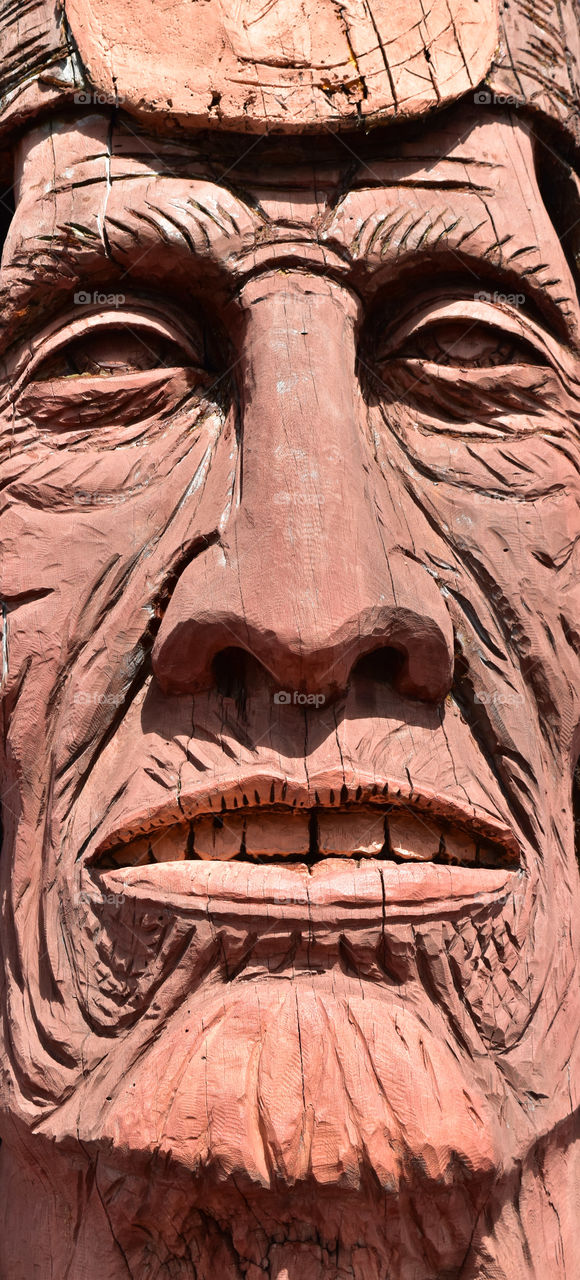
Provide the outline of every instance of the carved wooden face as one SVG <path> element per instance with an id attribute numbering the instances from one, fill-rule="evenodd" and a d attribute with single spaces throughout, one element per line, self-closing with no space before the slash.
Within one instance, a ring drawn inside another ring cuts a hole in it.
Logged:
<path id="1" fill-rule="evenodd" d="M 365 1248 L 407 1280 L 459 1273 L 491 1185 L 577 1104 L 579 901 L 571 793 L 580 718 L 578 667 L 578 304 L 573 277 L 542 198 L 527 128 L 474 105 L 415 133 L 378 134 L 368 141 L 176 143 L 114 129 L 98 114 L 37 129 L 21 145 L 17 207 L 1 263 L 3 367 L 0 512 L 4 738 L 3 823 L 5 1100 L 11 1114 L 38 1134 L 100 1154 L 103 1198 L 126 1255 L 138 1267 L 141 1221 L 175 1258 L 202 1205 L 213 1223 L 252 1202 L 269 1222 L 302 1221 L 303 1272 L 292 1271 L 282 1239 L 275 1275 L 293 1280 L 343 1275 L 311 1250 L 339 1238 L 355 1258 L 357 1220 L 370 1212 Z M 219 1263 L 226 1280 L 242 1276 L 239 1241 Z M 348 1275 L 375 1276 L 362 1260 Z"/>

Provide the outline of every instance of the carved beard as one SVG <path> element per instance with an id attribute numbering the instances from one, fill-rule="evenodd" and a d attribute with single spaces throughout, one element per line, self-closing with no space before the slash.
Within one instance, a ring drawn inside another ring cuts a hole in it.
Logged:
<path id="1" fill-rule="evenodd" d="M 94 1168 L 114 1239 L 120 1241 L 134 1277 L 165 1275 L 158 1260 L 168 1254 L 176 1278 L 189 1280 L 197 1248 L 207 1259 L 207 1276 L 212 1277 L 221 1250 L 224 1280 L 242 1280 L 244 1250 L 234 1247 L 236 1233 L 252 1233 L 257 1213 L 280 1265 L 269 1272 L 281 1280 L 303 1280 L 311 1266 L 316 1280 L 338 1280 L 336 1262 L 321 1263 L 315 1250 L 339 1238 L 348 1252 L 360 1239 L 370 1251 L 358 1261 L 360 1280 L 372 1276 L 371 1253 L 379 1280 L 387 1258 L 399 1280 L 429 1280 L 460 1265 L 505 1149 L 498 1119 L 503 1083 L 479 1038 L 471 1014 L 457 993 L 450 964 L 468 949 L 470 932 L 481 931 L 460 974 L 481 1020 L 482 1006 L 498 1006 L 493 984 L 503 979 L 500 967 L 477 977 L 482 955 L 496 956 L 499 944 L 507 966 L 515 962 L 501 907 L 492 913 L 486 907 L 463 922 L 432 921 L 355 931 L 349 939 L 275 936 L 257 939 L 249 924 L 235 932 L 206 927 L 198 950 L 181 935 L 174 968 L 146 1011 L 129 1029 L 120 1029 L 105 1058 L 102 1037 L 86 1041 L 86 1054 L 102 1049 L 89 1074 L 39 1127 L 47 1138 L 73 1134 Z M 132 917 L 133 966 L 139 968 L 139 939 L 153 924 L 153 911 Z M 299 1252 L 282 1242 L 299 1221 L 304 1234 Z M 150 1256 L 143 1244 L 162 1232 Z M 503 1096 L 504 1113 L 510 1115 L 511 1099 Z"/>
<path id="2" fill-rule="evenodd" d="M 177 1268 L 177 1258 L 210 1249 L 213 1264 L 222 1249 L 224 1275 L 236 1280 L 243 1274 L 235 1247 L 237 1232 L 252 1236 L 255 1216 L 280 1262 L 268 1274 L 298 1280 L 311 1273 L 322 1279 L 340 1274 L 330 1258 L 323 1266 L 319 1246 L 339 1238 L 346 1259 L 359 1236 L 366 1243 L 359 1276 L 374 1275 L 374 1254 L 398 1264 L 396 1276 L 429 1278 L 460 1263 L 497 1168 L 500 1135 L 496 1119 L 473 1072 L 468 1080 L 456 1046 L 445 1040 L 445 1019 L 419 992 L 413 1012 L 393 992 L 339 973 L 323 974 L 308 970 L 276 978 L 246 972 L 230 984 L 203 983 L 196 995 L 183 1001 L 154 1043 L 126 1069 L 109 1103 L 99 1096 L 111 1083 L 93 1081 L 90 1098 L 80 1100 L 78 1122 L 84 1148 L 92 1149 L 90 1116 L 97 1117 L 100 1187 L 114 1231 L 135 1275 L 158 1275 L 143 1247 L 143 1235 L 164 1234 L 153 1251 L 159 1260 L 165 1248 Z M 303 1247 L 288 1249 L 285 1272 L 283 1242 L 288 1228 Z M 174 1275 L 190 1276 L 186 1263 Z M 175 1239 L 166 1237 L 171 1222 Z M 223 1242 L 230 1237 L 231 1257 Z"/>
<path id="3" fill-rule="evenodd" d="M 268 1257 L 272 1280 L 339 1280 L 338 1255 L 349 1278 L 415 1280 L 458 1275 L 498 1170 L 506 1168 L 506 1140 L 516 1111 L 458 993 L 457 981 L 501 951 L 504 965 L 471 981 L 470 995 L 499 1006 L 503 970 L 513 969 L 515 956 L 502 915 L 484 909 L 469 920 L 368 931 L 336 965 L 323 967 L 315 942 L 296 946 L 293 959 L 274 974 L 246 937 L 217 937 L 204 955 L 199 984 L 193 993 L 191 955 L 184 955 L 149 1011 L 40 1127 L 45 1137 L 74 1133 L 94 1175 L 112 1238 L 122 1249 L 132 1277 L 190 1279 L 192 1275 L 246 1280 L 248 1259 Z M 453 959 L 463 958 L 475 931 L 471 962 L 452 974 Z M 237 958 L 238 970 L 228 981 L 224 969 Z M 87 1280 L 103 1273 L 87 1261 Z M 64 1145 L 65 1159 L 71 1157 L 70 1138 Z"/>
<path id="4" fill-rule="evenodd" d="M 163 1154 L 207 1178 L 232 1177 L 259 1188 L 312 1182 L 352 1188 L 377 1185 L 389 1192 L 431 1181 L 445 1185 L 489 1173 L 495 1168 L 496 1122 L 475 1075 L 469 1080 L 454 1048 L 445 1041 L 442 1020 L 432 1007 L 412 1012 L 375 986 L 337 975 L 305 974 L 253 981 L 240 979 L 209 994 L 206 987 L 181 1006 L 144 1060 L 133 1065 L 107 1115 L 105 1129 L 121 1149 L 126 1143 Z"/>

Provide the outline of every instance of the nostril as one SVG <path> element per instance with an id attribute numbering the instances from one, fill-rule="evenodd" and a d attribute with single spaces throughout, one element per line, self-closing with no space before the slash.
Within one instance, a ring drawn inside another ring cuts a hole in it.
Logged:
<path id="1" fill-rule="evenodd" d="M 221 651 L 214 657 L 212 665 L 215 688 L 222 697 L 230 698 L 241 704 L 245 703 L 248 680 L 248 654 L 241 648 L 232 646 Z"/>
<path id="2" fill-rule="evenodd" d="M 382 646 L 363 656 L 356 664 L 352 673 L 354 677 L 370 681 L 379 684 L 394 687 L 405 665 L 406 659 L 405 653 L 391 646 Z"/>

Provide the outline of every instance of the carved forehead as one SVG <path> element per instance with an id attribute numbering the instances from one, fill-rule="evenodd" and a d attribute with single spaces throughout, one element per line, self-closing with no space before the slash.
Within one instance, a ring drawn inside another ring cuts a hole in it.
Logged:
<path id="1" fill-rule="evenodd" d="M 476 108 L 462 106 L 408 133 L 374 130 L 367 139 L 354 135 L 325 135 L 321 140 L 302 136 L 282 139 L 268 136 L 249 140 L 245 137 L 198 135 L 179 142 L 132 129 L 130 122 L 122 119 L 112 127 L 107 112 L 95 112 L 78 121 L 63 115 L 24 133 L 16 153 L 16 204 L 52 192 L 74 191 L 103 179 L 110 183 L 146 176 L 212 180 L 227 190 L 240 192 L 261 189 L 279 191 L 281 196 L 299 190 L 319 195 L 319 205 L 335 204 L 347 190 L 408 184 L 449 189 L 460 187 L 497 195 L 512 182 L 515 169 L 520 170 L 516 195 L 538 198 L 534 169 L 534 137 L 528 127 L 497 110 L 482 117 Z"/>

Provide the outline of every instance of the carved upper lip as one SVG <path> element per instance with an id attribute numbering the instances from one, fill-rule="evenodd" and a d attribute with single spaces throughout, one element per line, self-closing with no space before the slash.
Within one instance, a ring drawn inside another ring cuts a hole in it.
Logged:
<path id="1" fill-rule="evenodd" d="M 333 771 L 315 775 L 305 783 L 290 780 L 282 774 L 261 773 L 220 780 L 191 789 L 149 809 L 144 806 L 118 820 L 103 824 L 85 848 L 85 862 L 94 865 L 106 851 L 145 836 L 158 833 L 165 828 L 192 821 L 204 815 L 218 817 L 228 812 L 267 810 L 274 806 L 296 811 L 328 810 L 361 806 L 399 807 L 460 829 L 474 837 L 491 842 L 504 852 L 506 864 L 518 865 L 521 849 L 512 829 L 499 819 L 475 806 L 460 802 L 456 798 L 424 788 L 417 789 L 402 779 Z"/>

